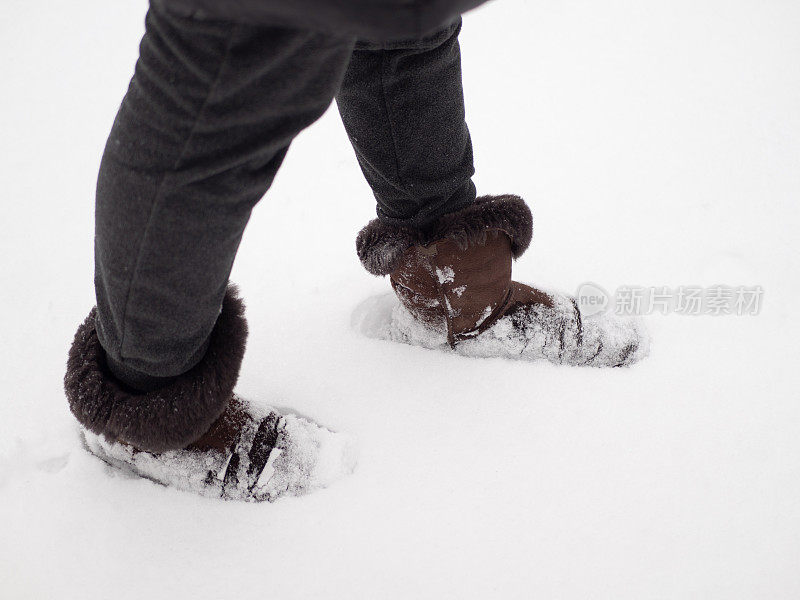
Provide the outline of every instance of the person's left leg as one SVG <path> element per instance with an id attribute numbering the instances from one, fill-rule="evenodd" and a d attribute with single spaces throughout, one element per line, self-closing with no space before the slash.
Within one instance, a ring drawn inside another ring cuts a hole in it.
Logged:
<path id="1" fill-rule="evenodd" d="M 243 305 L 227 278 L 252 208 L 267 190 L 294 136 L 326 111 L 340 83 L 354 40 L 295 29 L 196 19 L 165 10 L 159 0 L 152 0 L 136 70 L 108 140 L 98 181 L 96 204 L 96 307 L 78 328 L 70 350 L 64 383 L 71 411 L 81 425 L 87 447 L 101 457 L 154 480 L 206 494 L 258 500 L 307 491 L 352 468 L 345 439 L 308 422 L 235 397 L 234 391 L 248 334 Z M 318 446 L 325 444 L 329 457 L 341 450 L 341 471 L 314 472 Z"/>
<path id="2" fill-rule="evenodd" d="M 231 267 L 251 210 L 268 189 L 293 137 L 327 110 L 340 83 L 354 40 L 281 27 L 239 25 L 223 21 L 208 21 L 175 15 L 155 1 L 148 13 L 136 71 L 108 139 L 99 174 L 96 199 L 95 278 L 98 307 L 97 331 L 113 372 L 126 383 L 141 389 L 156 387 L 191 368 L 202 357 L 221 307 Z"/>

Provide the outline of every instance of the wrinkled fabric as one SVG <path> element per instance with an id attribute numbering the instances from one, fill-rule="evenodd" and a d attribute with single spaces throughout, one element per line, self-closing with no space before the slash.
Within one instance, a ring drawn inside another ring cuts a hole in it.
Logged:
<path id="1" fill-rule="evenodd" d="M 367 159 L 372 167 L 364 170 L 376 196 L 379 216 L 415 227 L 474 201 L 472 150 L 464 121 L 457 38 L 459 22 L 415 41 L 365 42 L 354 37 L 272 25 L 255 25 L 181 15 L 157 2 L 151 5 L 134 75 L 108 138 L 98 179 L 96 201 L 95 268 L 98 337 L 111 366 L 124 383 L 145 390 L 187 371 L 203 357 L 221 306 L 232 265 L 251 210 L 268 189 L 294 137 L 323 114 L 335 96 L 362 165 Z M 453 145 L 448 151 L 438 152 L 441 144 Z M 301 230 L 304 224 L 283 224 Z"/>
<path id="2" fill-rule="evenodd" d="M 435 35 L 412 42 L 398 42 L 387 44 L 357 43 L 336 99 L 340 114 L 363 173 L 377 201 L 376 213 L 382 222 L 418 229 L 431 224 L 442 215 L 462 209 L 475 200 L 476 190 L 471 178 L 474 173 L 472 146 L 465 116 L 458 37 L 461 22 L 457 22 Z"/>

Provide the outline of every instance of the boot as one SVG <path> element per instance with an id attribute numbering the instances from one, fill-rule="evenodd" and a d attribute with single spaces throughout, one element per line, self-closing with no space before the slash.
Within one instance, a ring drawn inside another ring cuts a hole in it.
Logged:
<path id="1" fill-rule="evenodd" d="M 645 330 L 637 319 L 607 315 L 583 316 L 575 298 L 562 294 L 546 291 L 512 280 L 512 259 L 520 257 L 528 247 L 532 233 L 532 217 L 522 198 L 509 195 L 479 197 L 472 206 L 443 217 L 428 230 L 418 231 L 384 224 L 375 219 L 362 230 L 357 239 L 357 251 L 364 267 L 375 275 L 388 275 L 397 299 L 390 312 L 376 305 L 364 309 L 355 319 L 355 326 L 370 335 L 435 348 L 448 347 L 469 356 L 521 358 L 531 360 L 543 359 L 560 364 L 600 366 L 626 366 L 647 356 L 649 345 Z"/>
<path id="2" fill-rule="evenodd" d="M 300 495 L 328 485 L 354 468 L 356 457 L 354 441 L 349 436 L 334 433 L 295 415 L 282 415 L 268 407 L 244 400 L 233 393 L 244 352 L 247 330 L 243 304 L 233 286 L 229 286 L 206 353 L 200 363 L 165 386 L 150 392 L 139 392 L 128 387 L 113 376 L 106 363 L 105 354 L 97 338 L 94 308 L 77 331 L 69 355 L 65 380 L 65 389 L 71 411 L 78 420 L 85 448 L 113 466 L 160 483 L 207 496 L 250 501 L 272 501 L 283 495 Z"/>

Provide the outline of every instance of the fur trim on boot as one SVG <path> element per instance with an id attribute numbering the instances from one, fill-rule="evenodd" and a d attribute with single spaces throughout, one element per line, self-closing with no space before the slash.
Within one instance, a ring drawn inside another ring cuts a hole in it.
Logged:
<path id="1" fill-rule="evenodd" d="M 244 315 L 244 305 L 235 286 L 230 285 L 224 298 L 221 313 L 211 334 L 207 352 L 198 364 L 166 386 L 151 392 L 130 391 L 112 376 L 105 362 L 105 354 L 99 342 L 95 327 L 96 307 L 92 310 L 76 332 L 69 354 L 64 384 L 71 411 L 81 425 L 91 432 L 103 436 L 112 442 L 121 441 L 147 452 L 159 452 L 183 448 L 200 438 L 221 415 L 230 399 L 239 374 L 247 337 L 247 325 Z"/>
<path id="2" fill-rule="evenodd" d="M 433 227 L 425 230 L 418 230 L 386 224 L 376 219 L 367 224 L 358 234 L 356 242 L 357 253 L 364 268 L 373 275 L 382 276 L 390 274 L 397 268 L 405 251 L 415 245 L 424 246 L 436 240 L 453 239 L 463 251 L 471 244 L 484 244 L 488 230 L 500 230 L 510 237 L 513 258 L 519 258 L 529 246 L 532 236 L 532 218 L 530 210 L 520 197 L 513 195 L 485 196 L 477 198 L 473 204 L 459 211 L 442 216 Z"/>

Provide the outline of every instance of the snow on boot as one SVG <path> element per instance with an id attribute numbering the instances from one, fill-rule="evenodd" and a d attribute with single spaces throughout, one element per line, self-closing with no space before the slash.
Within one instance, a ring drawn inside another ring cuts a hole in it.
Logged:
<path id="1" fill-rule="evenodd" d="M 382 299 L 366 301 L 354 314 L 353 325 L 366 335 L 434 348 L 451 348 L 466 356 L 520 358 L 530 360 L 546 360 L 559 364 L 599 366 L 626 366 L 648 355 L 649 343 L 643 324 L 637 319 L 606 314 L 584 317 L 575 298 L 514 282 L 511 277 L 512 259 L 522 255 L 530 243 L 532 230 L 530 210 L 518 196 L 483 196 L 464 210 L 444 216 L 431 229 L 419 231 L 388 225 L 374 220 L 358 233 L 357 250 L 363 266 L 374 275 L 390 275 L 390 281 L 399 302 Z"/>
<path id="2" fill-rule="evenodd" d="M 354 469 L 357 456 L 354 440 L 345 434 L 334 433 L 307 420 L 293 415 L 283 416 L 268 407 L 255 404 L 234 396 L 223 414 L 202 438 L 183 449 L 153 453 L 140 450 L 123 442 L 113 441 L 84 429 L 82 433 L 85 447 L 107 463 L 120 469 L 165 485 L 206 496 L 249 501 L 273 501 L 284 495 L 300 495 L 325 487 Z"/>
<path id="3" fill-rule="evenodd" d="M 233 394 L 243 355 L 247 333 L 243 304 L 231 285 L 223 302 L 222 310 L 210 338 L 208 350 L 199 364 L 164 387 L 148 392 L 134 391 L 117 380 L 108 370 L 104 352 L 97 337 L 94 308 L 77 331 L 69 355 L 65 380 L 65 389 L 71 411 L 80 423 L 85 446 L 89 451 L 115 467 L 169 486 L 207 496 L 250 501 L 272 501 L 283 495 L 299 495 L 324 487 L 354 470 L 357 454 L 353 438 L 341 433 L 334 433 L 300 417 L 279 414 L 271 408 L 244 400 Z"/>

